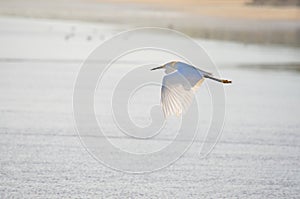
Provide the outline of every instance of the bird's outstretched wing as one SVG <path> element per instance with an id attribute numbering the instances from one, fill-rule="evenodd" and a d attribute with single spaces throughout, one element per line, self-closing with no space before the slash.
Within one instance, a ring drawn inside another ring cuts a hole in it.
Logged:
<path id="1" fill-rule="evenodd" d="M 165 117 L 172 115 L 178 116 L 187 111 L 192 102 L 194 95 L 194 91 L 200 86 L 204 79 L 201 74 L 194 71 L 187 71 L 183 72 L 181 71 L 177 71 L 167 75 L 163 79 L 163 85 L 161 91 L 161 101 L 162 107 Z"/>
<path id="2" fill-rule="evenodd" d="M 195 70 L 199 71 L 202 75 L 206 75 L 213 76 L 213 74 L 209 72 L 202 70 L 193 66 L 183 62 L 177 62 L 176 65 L 180 68 L 184 68 L 186 70 L 188 68 L 191 70 Z"/>

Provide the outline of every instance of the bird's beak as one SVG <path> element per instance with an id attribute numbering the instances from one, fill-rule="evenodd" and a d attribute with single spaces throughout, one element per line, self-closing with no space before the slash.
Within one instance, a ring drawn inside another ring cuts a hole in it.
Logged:
<path id="1" fill-rule="evenodd" d="M 164 66 L 160 66 L 158 67 L 152 68 L 151 71 L 154 70 L 160 69 L 164 68 Z"/>

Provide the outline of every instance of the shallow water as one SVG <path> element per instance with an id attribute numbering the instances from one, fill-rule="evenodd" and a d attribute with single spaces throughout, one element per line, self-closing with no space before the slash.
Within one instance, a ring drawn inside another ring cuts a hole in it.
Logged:
<path id="1" fill-rule="evenodd" d="M 12 196 L 19 198 L 47 197 L 56 198 L 73 197 L 77 198 L 110 197 L 150 197 L 154 198 L 169 197 L 187 198 L 220 197 L 255 198 L 268 197 L 299 197 L 300 181 L 299 161 L 300 123 L 300 73 L 285 66 L 293 65 L 298 66 L 300 59 L 299 55 L 300 49 L 276 46 L 245 45 L 237 43 L 197 40 L 205 49 L 218 66 L 221 74 L 233 80 L 233 84 L 225 87 L 226 95 L 226 120 L 222 135 L 214 150 L 205 159 L 199 159 L 198 153 L 201 146 L 201 138 L 195 142 L 186 154 L 171 166 L 153 173 L 136 175 L 114 171 L 102 165 L 91 156 L 81 144 L 76 132 L 72 112 L 72 97 L 74 83 L 82 62 L 103 40 L 126 28 L 109 24 L 97 24 L 11 18 L 0 18 L 0 92 L 0 117 L 1 149 L 0 192 L 1 198 Z M 121 71 L 141 63 L 166 61 L 172 57 L 158 56 L 152 53 L 151 56 L 129 56 L 120 61 L 115 67 Z M 133 143 L 122 137 L 118 132 L 111 130 L 110 140 L 129 147 Z M 205 86 L 196 93 L 202 99 L 203 111 L 208 114 L 210 110 L 205 108 L 210 101 Z M 155 88 L 158 92 L 147 96 L 148 101 L 138 104 L 147 111 L 147 102 L 159 101 L 159 88 Z M 149 144 L 161 146 L 172 139 L 173 134 L 169 133 Z M 208 116 L 201 119 L 204 130 L 209 123 Z M 135 118 L 143 125 L 149 116 Z M 112 71 L 111 76 L 116 78 L 120 73 Z M 140 112 L 132 112 L 133 116 L 139 116 Z M 110 129 L 113 124 L 107 124 L 106 128 Z M 164 75 L 158 71 L 157 75 Z"/>

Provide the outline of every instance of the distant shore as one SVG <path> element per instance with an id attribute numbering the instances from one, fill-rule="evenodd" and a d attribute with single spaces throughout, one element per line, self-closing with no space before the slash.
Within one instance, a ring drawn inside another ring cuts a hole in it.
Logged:
<path id="1" fill-rule="evenodd" d="M 146 26 L 154 26 L 165 27 L 181 31 L 193 37 L 224 40 L 230 40 L 247 43 L 277 44 L 300 47 L 300 9 L 296 6 L 277 7 L 265 6 L 255 6 L 247 4 L 250 1 L 241 0 L 221 1 L 211 0 L 213 1 L 179 0 L 172 1 L 170 0 L 161 1 L 157 0 L 116 0 L 112 1 L 94 0 L 89 0 L 85 1 L 77 0 L 72 1 L 66 0 L 55 0 L 51 1 L 41 0 L 14 0 L 8 1 L 0 0 L 0 15 L 9 16 L 18 16 L 38 18 L 63 19 L 99 22 L 107 22 L 125 24 L 135 27 Z"/>

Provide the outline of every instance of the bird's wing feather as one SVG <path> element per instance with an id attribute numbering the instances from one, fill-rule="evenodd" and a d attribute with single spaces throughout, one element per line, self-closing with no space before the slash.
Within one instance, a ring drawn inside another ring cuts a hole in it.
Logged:
<path id="1" fill-rule="evenodd" d="M 205 71 L 195 67 L 196 66 L 193 66 L 183 62 L 177 62 L 177 64 L 176 62 L 177 66 L 185 68 L 190 67 L 188 68 L 192 68 L 199 71 L 202 75 L 208 75 L 212 76 L 213 74 L 209 72 Z"/>
<path id="2" fill-rule="evenodd" d="M 189 107 L 193 99 L 194 91 L 200 86 L 204 79 L 201 75 L 190 75 L 187 73 L 183 73 L 179 71 L 166 75 L 163 79 L 163 85 L 161 91 L 161 101 L 162 107 L 165 117 L 172 115 L 176 115 L 178 116 L 185 112 Z"/>

